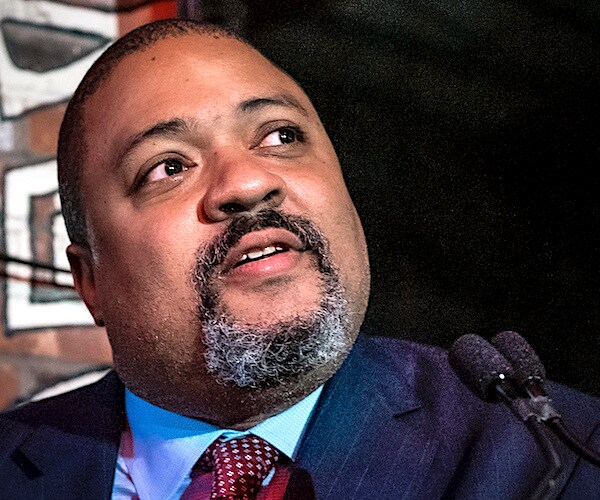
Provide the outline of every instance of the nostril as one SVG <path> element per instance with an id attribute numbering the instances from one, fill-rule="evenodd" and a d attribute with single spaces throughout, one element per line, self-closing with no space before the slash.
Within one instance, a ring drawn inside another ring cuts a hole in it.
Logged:
<path id="1" fill-rule="evenodd" d="M 219 208 L 220 211 L 226 214 L 231 214 L 243 212 L 247 210 L 242 204 L 233 202 L 229 202 L 231 203 L 226 203 L 221 205 Z"/>
<path id="2" fill-rule="evenodd" d="M 263 199 L 264 202 L 268 202 L 274 199 L 275 198 L 279 197 L 280 193 L 279 190 L 273 190 L 269 192 Z"/>
<path id="3" fill-rule="evenodd" d="M 224 215 L 229 216 L 242 213 L 261 209 L 266 206 L 271 207 L 277 206 L 285 196 L 284 191 L 279 189 L 273 189 L 264 196 L 261 197 L 262 193 L 255 193 L 255 196 L 229 196 L 224 199 L 234 200 L 236 201 L 227 201 L 217 205 L 217 210 L 220 215 L 216 214 L 215 215 L 218 221 Z"/>

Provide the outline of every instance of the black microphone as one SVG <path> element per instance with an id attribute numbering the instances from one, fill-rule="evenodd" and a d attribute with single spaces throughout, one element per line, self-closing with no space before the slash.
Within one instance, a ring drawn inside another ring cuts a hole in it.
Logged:
<path id="1" fill-rule="evenodd" d="M 514 371 L 514 379 L 519 386 L 527 391 L 532 397 L 545 394 L 543 384 L 546 378 L 546 371 L 539 357 L 530 344 L 519 334 L 513 331 L 504 331 L 492 337 L 491 342 L 496 348 L 508 361 L 511 365 Z"/>
<path id="2" fill-rule="evenodd" d="M 586 446 L 565 427 L 561 416 L 551 404 L 551 399 L 547 397 L 544 385 L 546 374 L 545 369 L 537 354 L 528 342 L 518 333 L 511 331 L 504 331 L 494 336 L 490 341 L 513 367 L 515 380 L 520 388 L 527 393 L 529 399 L 522 402 L 520 410 L 524 419 L 534 416 L 556 434 L 563 443 L 577 454 L 595 466 L 600 467 L 600 454 Z"/>
<path id="3" fill-rule="evenodd" d="M 474 334 L 466 334 L 457 339 L 449 351 L 448 358 L 450 365 L 464 385 L 486 402 L 510 401 L 517 397 L 515 390 L 511 381 L 514 377 L 514 372 L 510 364 L 504 356 L 486 340 Z"/>
<path id="4" fill-rule="evenodd" d="M 514 382 L 516 375 L 510 362 L 491 343 L 476 335 L 468 334 L 460 337 L 455 341 L 448 354 L 449 363 L 461 381 L 480 398 L 488 402 L 494 402 L 501 401 L 508 405 L 512 412 L 523 422 L 533 435 L 546 458 L 548 466 L 545 474 L 531 495 L 531 500 L 544 500 L 554 498 L 557 492 L 558 481 L 563 469 L 562 461 L 545 427 L 536 418 L 532 418 L 531 412 L 526 409 L 528 398 L 520 397 L 518 388 Z"/>

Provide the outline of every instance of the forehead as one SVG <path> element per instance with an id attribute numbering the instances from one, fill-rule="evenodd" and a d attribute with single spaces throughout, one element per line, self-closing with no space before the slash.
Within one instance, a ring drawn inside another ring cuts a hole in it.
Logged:
<path id="1" fill-rule="evenodd" d="M 135 81 L 147 85 L 148 81 L 167 84 L 178 82 L 182 83 L 189 82 L 191 77 L 199 78 L 203 76 L 208 84 L 214 76 L 228 71 L 238 73 L 240 78 L 246 78 L 258 83 L 267 79 L 293 85 L 294 81 L 276 67 L 254 48 L 234 38 L 219 35 L 193 34 L 163 39 L 125 57 L 110 70 L 110 75 L 100 87 L 106 91 L 124 84 L 135 85 Z M 219 86 L 227 82 L 220 81 Z"/>
<path id="2" fill-rule="evenodd" d="M 88 145 L 92 162 L 111 162 L 119 149 L 123 147 L 125 139 L 159 122 L 182 116 L 192 116 L 201 123 L 204 119 L 208 123 L 232 112 L 242 101 L 253 98 L 285 94 L 295 99 L 318 120 L 316 113 L 308 98 L 292 78 L 280 70 L 253 48 L 236 39 L 215 35 L 199 35 L 195 34 L 170 38 L 159 41 L 141 51 L 128 55 L 117 64 L 95 93 L 89 98 L 84 110 L 85 140 Z"/>
<path id="3" fill-rule="evenodd" d="M 97 91 L 90 98 L 85 106 L 84 117 L 87 123 L 95 123 L 100 116 L 104 125 L 123 116 L 134 123 L 144 117 L 150 120 L 169 112 L 180 113 L 182 107 L 187 106 L 190 112 L 196 106 L 220 108 L 224 110 L 247 98 L 272 93 L 287 93 L 310 105 L 306 96 L 293 79 L 277 68 L 253 48 L 235 39 L 214 35 L 188 35 L 162 40 L 141 51 L 127 56 L 116 65 Z"/>

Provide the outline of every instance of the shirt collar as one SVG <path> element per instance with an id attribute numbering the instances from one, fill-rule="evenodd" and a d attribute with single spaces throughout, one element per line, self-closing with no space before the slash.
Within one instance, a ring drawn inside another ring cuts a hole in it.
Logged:
<path id="1" fill-rule="evenodd" d="M 243 432 L 220 428 L 202 421 L 182 416 L 151 404 L 126 389 L 125 404 L 132 441 L 132 453 L 124 458 L 127 468 L 140 499 L 170 499 L 179 498 L 183 483 L 189 480 L 189 473 L 194 464 L 212 442 L 221 435 L 234 437 L 250 433 L 257 435 L 293 459 L 306 427 L 322 390 L 322 386 L 307 397 L 283 412 L 268 419 L 247 431 Z"/>

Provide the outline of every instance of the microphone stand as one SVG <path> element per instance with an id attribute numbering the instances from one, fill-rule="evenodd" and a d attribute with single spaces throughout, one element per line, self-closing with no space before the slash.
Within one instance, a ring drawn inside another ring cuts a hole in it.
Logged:
<path id="1" fill-rule="evenodd" d="M 557 490 L 563 470 L 563 464 L 555 445 L 557 438 L 579 456 L 596 466 L 600 466 L 600 457 L 597 452 L 588 448 L 565 428 L 560 415 L 552 406 L 543 386 L 545 371 L 539 359 L 529 344 L 519 335 L 514 332 L 502 332 L 492 339 L 493 345 L 477 335 L 470 334 L 464 335 L 455 341 L 449 352 L 449 362 L 461 381 L 481 399 L 488 402 L 503 401 L 516 417 L 521 420 L 533 435 L 546 459 L 547 468 L 543 477 L 531 495 L 532 500 L 549 500 L 559 495 Z"/>
<path id="2" fill-rule="evenodd" d="M 525 382 L 524 388 L 529 396 L 528 406 L 535 407 L 534 416 L 556 435 L 568 448 L 576 454 L 596 467 L 600 467 L 600 455 L 594 450 L 586 446 L 574 435 L 565 427 L 561 415 L 552 407 L 550 398 L 546 395 L 541 381 L 534 378 Z"/>
<path id="3" fill-rule="evenodd" d="M 521 418 L 528 418 L 527 414 L 533 416 L 550 430 L 573 452 L 596 467 L 600 467 L 600 454 L 583 443 L 565 427 L 561 416 L 551 405 L 551 401 L 547 396 L 544 386 L 545 370 L 538 356 L 528 342 L 520 335 L 513 331 L 505 331 L 493 336 L 491 342 L 512 366 L 515 375 L 514 380 L 521 391 L 521 396 L 527 398 L 527 403 L 516 403 L 525 407 L 518 410 L 523 414 Z"/>
<path id="4" fill-rule="evenodd" d="M 554 417 L 558 415 L 549 404 L 547 397 L 541 396 L 532 399 L 520 397 L 516 398 L 499 383 L 494 388 L 500 398 L 510 409 L 515 416 L 523 421 L 536 440 L 548 464 L 544 475 L 531 495 L 531 500 L 551 500 L 558 495 L 557 487 L 560 483 L 559 479 L 563 471 L 563 464 L 559 454 L 556 449 L 554 442 L 544 424 L 549 416 Z"/>
<path id="5" fill-rule="evenodd" d="M 560 483 L 559 480 L 563 470 L 563 466 L 562 461 L 546 428 L 534 418 L 529 418 L 525 423 L 535 437 L 546 459 L 548 466 L 545 474 L 534 491 L 531 496 L 531 500 L 543 500 L 555 498 L 558 494 L 557 487 Z"/>

